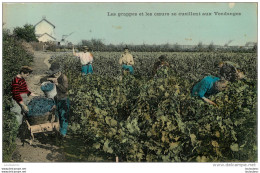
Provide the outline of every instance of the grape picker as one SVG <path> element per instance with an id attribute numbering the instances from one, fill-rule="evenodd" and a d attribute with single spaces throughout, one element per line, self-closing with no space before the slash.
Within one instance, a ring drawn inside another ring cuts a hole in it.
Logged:
<path id="1" fill-rule="evenodd" d="M 38 96 L 30 91 L 29 90 L 27 84 L 25 80 L 32 72 L 33 71 L 30 67 L 26 66 L 22 66 L 19 73 L 16 76 L 12 81 L 12 91 L 13 105 L 14 105 L 11 111 L 15 113 L 17 120 L 19 125 L 21 125 L 23 120 L 23 115 L 29 111 L 27 105 L 29 101 L 28 95 L 29 96 Z"/>
<path id="2" fill-rule="evenodd" d="M 245 77 L 244 73 L 240 71 L 240 68 L 238 64 L 237 66 L 237 64 L 230 61 L 223 61 L 225 62 L 220 62 L 220 64 L 219 65 L 221 78 L 222 78 L 231 82 L 233 82 L 237 80 L 243 79 Z"/>
<path id="3" fill-rule="evenodd" d="M 133 57 L 129 52 L 129 48 L 128 50 L 127 45 L 124 49 L 124 53 L 121 56 L 119 60 L 119 64 L 122 65 L 123 72 L 125 71 L 129 71 L 131 75 L 132 74 L 134 73 L 133 64 L 134 66 L 134 61 Z"/>
<path id="4" fill-rule="evenodd" d="M 82 75 L 92 74 L 93 72 L 92 61 L 93 63 L 93 56 L 89 51 L 88 47 L 87 46 L 83 46 L 83 52 L 76 53 L 74 49 L 74 45 L 73 48 L 73 55 L 77 57 L 79 57 L 82 67 L 81 69 L 82 73 Z"/>
<path id="5" fill-rule="evenodd" d="M 69 106 L 70 102 L 68 96 L 68 79 L 66 75 L 62 73 L 62 68 L 61 70 L 60 64 L 56 63 L 52 63 L 50 69 L 48 72 L 48 74 L 52 77 L 47 78 L 48 81 L 52 81 L 56 86 L 57 90 L 57 94 L 54 99 L 56 104 L 57 109 L 57 113 L 59 117 L 60 127 L 60 132 L 62 136 L 66 136 L 68 125 L 69 110 Z"/>
<path id="6" fill-rule="evenodd" d="M 156 76 L 157 71 L 161 68 L 165 67 L 169 67 L 169 64 L 166 60 L 166 56 L 165 55 L 161 55 L 158 59 L 160 60 L 154 63 L 153 72 L 152 71 L 154 77 L 155 74 Z"/>
<path id="7" fill-rule="evenodd" d="M 211 95 L 216 94 L 216 93 L 224 90 L 227 86 L 228 82 L 227 80 L 223 80 L 217 77 L 211 76 L 206 76 L 206 77 L 201 80 L 201 81 L 196 84 L 195 85 L 192 90 L 192 96 L 197 96 L 204 100 L 206 102 L 213 105 L 217 105 L 214 102 L 207 98 L 205 98 Z"/>

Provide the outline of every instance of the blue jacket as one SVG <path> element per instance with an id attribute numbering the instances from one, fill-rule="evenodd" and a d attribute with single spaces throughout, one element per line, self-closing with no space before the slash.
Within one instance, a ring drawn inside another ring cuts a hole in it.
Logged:
<path id="1" fill-rule="evenodd" d="M 207 76 L 204 78 L 193 87 L 192 92 L 192 96 L 199 96 L 200 98 L 211 95 L 217 92 L 213 87 L 214 83 L 219 80 L 220 80 L 220 78 L 212 76 Z"/>

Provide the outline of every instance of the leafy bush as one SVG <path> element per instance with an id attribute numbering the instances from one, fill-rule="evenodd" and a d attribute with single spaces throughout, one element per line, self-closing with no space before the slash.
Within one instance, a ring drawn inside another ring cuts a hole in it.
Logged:
<path id="1" fill-rule="evenodd" d="M 29 24 L 26 24 L 22 27 L 18 27 L 14 28 L 14 31 L 13 32 L 15 36 L 19 39 L 22 39 L 27 41 L 28 42 L 34 41 L 38 41 L 35 34 L 35 27 L 33 25 Z"/>
<path id="2" fill-rule="evenodd" d="M 11 100 L 12 100 L 11 91 L 11 82 L 13 78 L 19 71 L 21 66 L 26 65 L 30 65 L 31 61 L 32 63 L 33 58 L 31 54 L 24 50 L 24 48 L 18 40 L 13 36 L 9 34 L 4 29 L 3 34 L 3 89 L 3 161 L 10 161 L 10 157 L 15 147 L 15 141 L 17 133 L 18 127 L 16 120 L 16 118 L 14 114 L 10 112 L 10 110 L 13 106 Z"/>
<path id="3" fill-rule="evenodd" d="M 33 41 L 35 42 L 30 42 L 31 46 L 32 46 L 33 50 L 37 51 L 41 51 L 46 49 L 47 45 L 46 47 L 45 43 L 41 42 L 37 42 Z"/>
<path id="4" fill-rule="evenodd" d="M 46 49 L 47 50 L 51 51 L 56 52 L 56 51 L 58 47 L 55 43 L 48 43 L 48 45 Z"/>

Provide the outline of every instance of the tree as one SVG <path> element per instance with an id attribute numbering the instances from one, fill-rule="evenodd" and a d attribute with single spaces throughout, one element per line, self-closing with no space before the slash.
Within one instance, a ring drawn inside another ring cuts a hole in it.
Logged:
<path id="1" fill-rule="evenodd" d="M 91 39 L 91 42 L 94 48 L 98 51 L 103 51 L 105 49 L 105 45 L 102 41 L 101 39 Z"/>
<path id="2" fill-rule="evenodd" d="M 88 46 L 91 50 L 96 51 L 105 51 L 107 48 L 107 46 L 103 43 L 101 39 L 93 39 L 89 40 L 82 40 L 81 43 L 82 46 Z"/>
<path id="3" fill-rule="evenodd" d="M 215 46 L 213 42 L 212 41 L 208 47 L 209 52 L 210 51 L 214 51 L 215 50 Z"/>
<path id="4" fill-rule="evenodd" d="M 203 46 L 202 42 L 199 42 L 197 46 L 195 47 L 196 51 L 201 52 L 203 51 Z"/>
<path id="5" fill-rule="evenodd" d="M 252 49 L 253 52 L 257 52 L 257 44 L 254 44 L 253 48 Z"/>
<path id="6" fill-rule="evenodd" d="M 34 41 L 38 41 L 35 34 L 35 27 L 33 25 L 29 24 L 25 24 L 24 27 L 18 27 L 14 28 L 14 31 L 13 32 L 15 36 L 19 39 L 22 39 L 27 41 L 28 42 Z"/>
<path id="7" fill-rule="evenodd" d="M 180 45 L 177 43 L 175 45 L 174 43 L 173 49 L 175 52 L 179 52 L 181 49 Z"/>

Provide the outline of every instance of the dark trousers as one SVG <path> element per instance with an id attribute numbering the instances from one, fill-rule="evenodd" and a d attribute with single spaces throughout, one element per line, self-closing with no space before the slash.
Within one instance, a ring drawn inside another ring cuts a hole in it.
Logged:
<path id="1" fill-rule="evenodd" d="M 70 103 L 69 98 L 66 98 L 62 99 L 55 99 L 55 102 L 57 107 L 56 116 L 60 117 L 59 118 L 60 126 L 60 133 L 64 136 L 65 136 L 67 132 L 68 124 L 69 113 Z"/>

